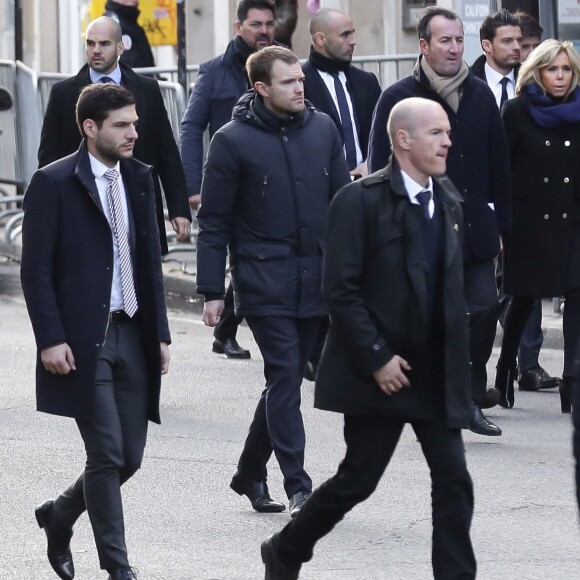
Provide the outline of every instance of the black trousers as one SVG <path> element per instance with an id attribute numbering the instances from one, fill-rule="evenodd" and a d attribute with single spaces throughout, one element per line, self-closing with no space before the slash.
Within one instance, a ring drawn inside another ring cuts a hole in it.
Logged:
<path id="1" fill-rule="evenodd" d="M 238 471 L 244 477 L 258 481 L 267 478 L 267 464 L 273 450 L 284 477 L 284 488 L 289 498 L 299 491 L 311 491 L 312 481 L 304 469 L 305 432 L 300 408 L 301 400 L 300 390 L 306 365 L 318 332 L 321 318 L 261 317 L 246 317 L 247 321 L 263 357 L 266 385 L 259 399 L 238 465 Z"/>
<path id="2" fill-rule="evenodd" d="M 236 316 L 234 310 L 234 300 L 232 283 L 230 282 L 224 298 L 224 309 L 217 325 L 215 326 L 213 334 L 215 339 L 224 342 L 229 339 L 235 339 L 237 333 L 238 327 L 244 319 Z"/>
<path id="3" fill-rule="evenodd" d="M 518 359 L 518 364 L 519 372 L 523 373 L 539 366 L 539 354 L 543 343 L 542 320 L 542 303 L 540 299 L 536 299 L 526 323 L 523 331 L 519 346 Z"/>
<path id="4" fill-rule="evenodd" d="M 291 566 L 310 560 L 317 541 L 330 532 L 346 513 L 373 493 L 391 459 L 405 425 L 405 421 L 382 417 L 358 417 L 345 415 L 344 434 L 347 447 L 346 454 L 335 475 L 316 489 L 303 508 L 274 538 L 274 544 L 282 560 Z M 470 537 L 470 528 L 473 510 L 473 485 L 467 468 L 461 431 L 447 428 L 442 420 L 411 422 L 431 471 L 433 532 L 432 541 L 432 561 L 435 580 L 473 580 L 476 574 L 476 563 Z"/>
<path id="5" fill-rule="evenodd" d="M 498 300 L 494 261 L 473 258 L 464 262 L 465 298 L 470 316 L 469 334 L 470 342 L 472 398 L 477 401 L 484 397 L 487 389 L 487 373 L 486 366 L 493 349 L 499 313 L 497 308 Z"/>
<path id="6" fill-rule="evenodd" d="M 501 350 L 498 362 L 498 368 L 506 370 L 515 368 L 519 344 L 524 328 L 533 309 L 536 298 L 532 297 L 514 296 L 509 304 L 504 321 L 504 331 Z M 566 300 L 564 309 L 563 320 L 564 350 L 564 360 L 563 377 L 573 377 L 575 373 L 574 367 L 580 336 L 580 287 L 564 294 Z"/>
<path id="7" fill-rule="evenodd" d="M 121 492 L 120 487 L 140 468 L 146 443 L 148 423 L 148 403 L 146 359 L 137 321 L 110 325 L 97 362 L 94 418 L 89 421 L 76 421 L 84 443 L 87 457 L 85 469 L 78 479 L 54 501 L 55 517 L 66 527 L 71 529 L 81 514 L 87 509 L 93 530 L 101 568 L 109 570 L 128 565 Z"/>

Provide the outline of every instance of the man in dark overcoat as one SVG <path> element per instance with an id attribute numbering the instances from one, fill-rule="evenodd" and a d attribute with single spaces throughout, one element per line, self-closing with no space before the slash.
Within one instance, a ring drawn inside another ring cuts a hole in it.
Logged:
<path id="1" fill-rule="evenodd" d="M 92 83 L 112 82 L 122 85 L 136 96 L 139 121 L 139 138 L 134 151 L 135 158 L 153 167 L 157 217 L 162 253 L 167 253 L 167 244 L 162 194 L 159 179 L 163 187 L 169 218 L 176 233 L 178 241 L 188 241 L 190 233 L 191 214 L 186 193 L 185 177 L 178 150 L 157 80 L 136 74 L 131 68 L 117 61 L 124 50 L 120 25 L 114 18 L 103 16 L 90 23 L 86 32 L 86 52 L 87 62 L 74 77 L 58 82 L 52 87 L 43 123 L 38 154 L 39 168 L 76 151 L 82 139 L 75 117 L 75 108 L 78 97 L 83 88 Z"/>
<path id="2" fill-rule="evenodd" d="M 311 559 L 316 542 L 333 529 L 346 513 L 373 493 L 394 452 L 406 422 L 413 427 L 431 471 L 433 520 L 433 569 L 435 579 L 475 579 L 476 565 L 469 532 L 473 508 L 473 487 L 466 465 L 461 429 L 468 426 L 470 411 L 469 364 L 466 311 L 463 290 L 461 235 L 463 231 L 461 196 L 444 174 L 451 127 L 446 114 L 440 105 L 425 99 L 411 98 L 394 106 L 388 124 L 394 155 L 388 167 L 341 189 L 332 203 L 327 236 L 323 281 L 331 317 L 328 340 L 321 361 L 315 390 L 315 405 L 321 409 L 343 413 L 346 454 L 335 475 L 315 490 L 297 517 L 280 532 L 261 545 L 267 580 L 297 579 L 301 565 Z"/>
<path id="3" fill-rule="evenodd" d="M 108 570 L 110 580 L 131 580 L 135 577 L 129 566 L 125 541 L 120 486 L 139 469 L 143 456 L 149 420 L 159 423 L 160 376 L 168 371 L 170 336 L 165 308 L 159 239 L 156 220 L 152 168 L 132 158 L 137 118 L 134 95 L 119 85 L 97 84 L 86 87 L 79 98 L 77 116 L 84 139 L 77 152 L 35 172 L 25 195 L 21 273 L 22 286 L 37 345 L 36 391 L 38 411 L 75 418 L 85 446 L 87 457 L 85 469 L 78 479 L 53 501 L 47 501 L 36 509 L 36 518 L 48 537 L 48 558 L 58 576 L 66 580 L 75 577 L 70 545 L 74 523 L 86 509 L 90 516 L 102 570 Z"/>
<path id="4" fill-rule="evenodd" d="M 463 60 L 464 36 L 463 24 L 456 13 L 440 6 L 432 6 L 423 10 L 418 22 L 418 33 L 421 52 L 413 74 L 393 84 L 381 94 L 375 110 L 369 145 L 368 165 L 371 172 L 385 167 L 391 150 L 385 127 L 388 116 L 393 106 L 403 99 L 414 96 L 434 100 L 444 108 L 451 122 L 453 146 L 450 150 L 447 165 L 447 174 L 464 198 L 463 212 L 465 217 L 464 256 L 465 296 L 470 314 L 470 336 L 472 365 L 471 380 L 473 401 L 470 428 L 473 432 L 488 436 L 501 436 L 501 429 L 481 413 L 481 405 L 491 404 L 486 400 L 487 386 L 486 365 L 491 355 L 497 326 L 498 304 L 495 274 L 495 260 L 500 251 L 500 237 L 510 228 L 511 220 L 509 155 L 499 111 L 489 87 L 471 73 Z"/>

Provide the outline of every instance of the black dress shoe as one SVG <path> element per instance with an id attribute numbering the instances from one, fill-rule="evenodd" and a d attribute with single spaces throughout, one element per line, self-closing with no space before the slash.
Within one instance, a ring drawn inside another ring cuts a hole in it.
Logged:
<path id="1" fill-rule="evenodd" d="M 286 508 L 283 503 L 275 501 L 270 497 L 267 485 L 266 480 L 258 481 L 249 480 L 236 473 L 233 478 L 230 486 L 234 491 L 240 495 L 246 495 L 250 501 L 254 510 L 261 513 L 276 513 L 284 511 Z"/>
<path id="2" fill-rule="evenodd" d="M 131 567 L 123 567 L 117 568 L 109 571 L 109 575 L 108 580 L 137 580 L 137 570 Z"/>
<path id="3" fill-rule="evenodd" d="M 535 391 L 543 389 L 547 389 L 558 388 L 560 385 L 561 379 L 557 377 L 551 377 L 540 365 L 523 373 L 518 378 L 519 391 Z"/>
<path id="4" fill-rule="evenodd" d="M 298 514 L 310 496 L 311 492 L 300 491 L 291 496 L 289 503 L 289 509 L 290 517 L 293 518 Z"/>
<path id="5" fill-rule="evenodd" d="M 487 409 L 492 408 L 498 405 L 500 398 L 501 394 L 499 390 L 494 386 L 487 390 L 483 398 L 477 401 L 477 403 L 481 409 Z"/>
<path id="6" fill-rule="evenodd" d="M 291 568 L 284 564 L 277 555 L 273 542 L 273 538 L 272 537 L 261 544 L 261 554 L 262 560 L 265 565 L 265 580 L 298 580 L 301 565 L 299 564 L 295 567 Z"/>
<path id="7" fill-rule="evenodd" d="M 68 530 L 57 521 L 55 519 L 52 513 L 53 509 L 53 501 L 49 500 L 36 508 L 35 513 L 36 519 L 40 528 L 44 529 L 48 542 L 47 553 L 48 559 L 55 573 L 63 580 L 72 580 L 75 575 L 74 567 L 70 545 L 70 541 L 72 537 L 72 530 Z"/>
<path id="8" fill-rule="evenodd" d="M 212 351 L 219 354 L 225 354 L 228 358 L 243 359 L 250 359 L 251 357 L 250 351 L 242 348 L 238 343 L 235 338 L 229 338 L 223 341 L 216 339 L 213 342 Z"/>
<path id="9" fill-rule="evenodd" d="M 482 412 L 480 408 L 475 401 L 472 401 L 472 406 L 469 430 L 477 434 L 488 436 L 498 436 L 502 435 L 502 430 L 496 425 L 487 419 Z"/>

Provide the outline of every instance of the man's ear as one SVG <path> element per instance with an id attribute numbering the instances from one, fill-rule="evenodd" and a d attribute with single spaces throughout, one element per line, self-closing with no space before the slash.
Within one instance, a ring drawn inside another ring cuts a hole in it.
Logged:
<path id="1" fill-rule="evenodd" d="M 89 136 L 94 137 L 98 128 L 97 125 L 94 120 L 90 119 L 86 119 L 83 123 L 83 128 L 86 135 Z"/>
<path id="2" fill-rule="evenodd" d="M 269 96 L 268 91 L 268 85 L 265 83 L 261 81 L 256 81 L 258 82 L 254 83 L 254 87 L 253 87 L 257 94 L 259 94 L 261 97 L 266 98 Z"/>
<path id="3" fill-rule="evenodd" d="M 429 44 L 428 41 L 422 38 L 419 41 L 419 43 L 420 51 L 422 55 L 426 55 L 428 52 L 428 48 Z"/>
<path id="4" fill-rule="evenodd" d="M 314 34 L 313 39 L 313 44 L 318 47 L 322 48 L 325 44 L 325 35 L 323 32 L 319 31 Z"/>
<path id="5" fill-rule="evenodd" d="M 409 132 L 403 129 L 397 130 L 395 135 L 396 141 L 399 147 L 404 150 L 410 150 L 410 136 Z"/>
<path id="6" fill-rule="evenodd" d="M 481 45 L 484 52 L 485 53 L 491 53 L 492 51 L 492 44 L 490 40 L 486 39 L 485 39 L 481 41 Z"/>

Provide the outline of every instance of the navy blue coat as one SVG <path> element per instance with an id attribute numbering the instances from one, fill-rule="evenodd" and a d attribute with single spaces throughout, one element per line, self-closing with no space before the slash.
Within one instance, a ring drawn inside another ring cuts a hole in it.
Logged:
<path id="1" fill-rule="evenodd" d="M 178 150 L 164 104 L 161 92 L 157 81 L 135 73 L 132 69 L 121 63 L 122 84 L 135 95 L 137 112 L 139 119 L 137 131 L 139 136 L 135 144 L 134 157 L 145 164 L 153 166 L 157 216 L 162 252 L 167 253 L 167 244 L 160 179 L 168 210 L 169 218 L 184 217 L 191 219 L 191 212 L 186 194 L 185 178 Z M 85 64 L 76 76 L 58 82 L 52 87 L 43 123 L 38 154 L 39 168 L 76 151 L 82 139 L 81 134 L 76 122 L 76 103 L 83 88 L 91 84 L 89 66 Z"/>
<path id="2" fill-rule="evenodd" d="M 452 146 L 447 157 L 447 174 L 464 198 L 463 210 L 465 223 L 464 258 L 491 259 L 498 255 L 500 250 L 499 237 L 509 229 L 511 222 L 511 180 L 508 145 L 498 108 L 492 92 L 485 82 L 469 74 L 462 87 L 462 94 L 457 114 L 430 87 L 421 67 L 417 65 L 414 73 L 392 85 L 382 93 L 375 110 L 370 138 L 368 159 L 369 171 L 376 171 L 386 166 L 392 152 L 386 130 L 388 117 L 394 105 L 405 98 L 422 97 L 438 102 L 446 111 L 450 120 Z M 489 208 L 489 204 L 494 204 L 494 209 Z"/>
<path id="3" fill-rule="evenodd" d="M 225 53 L 200 65 L 200 69 L 182 121 L 180 134 L 181 152 L 189 197 L 200 193 L 202 177 L 204 155 L 203 136 L 208 127 L 210 140 L 216 131 L 231 120 L 233 108 L 242 94 L 250 88 L 247 76 L 236 57 L 236 46 L 233 39 L 228 45 Z"/>
<path id="4" fill-rule="evenodd" d="M 21 282 L 38 349 L 36 372 L 37 407 L 39 411 L 87 420 L 91 418 L 93 410 L 97 356 L 107 330 L 113 270 L 113 239 L 111 229 L 103 210 L 86 148 L 83 143 L 78 152 L 35 172 L 24 197 L 23 244 L 21 266 Z M 160 358 L 160 341 L 171 342 L 165 306 L 159 239 L 156 222 L 152 168 L 132 159 L 121 161 L 121 172 L 124 181 L 131 222 L 131 244 L 139 309 L 139 322 L 148 360 L 149 419 L 160 423 L 159 404 L 161 375 Z M 54 375 L 45 370 L 40 358 L 41 349 L 67 342 L 74 354 L 77 370 L 65 375 Z"/>
<path id="5" fill-rule="evenodd" d="M 234 111 L 234 119 L 217 132 L 211 142 L 203 179 L 201 205 L 198 217 L 197 292 L 209 299 L 223 297 L 226 253 L 229 246 L 236 315 L 241 316 L 271 316 L 313 317 L 325 315 L 327 311 L 321 292 L 321 269 L 324 237 L 331 199 L 339 188 L 350 181 L 340 136 L 332 120 L 308 103 L 304 112 L 284 121 L 268 112 L 252 90 L 242 96 Z"/>

